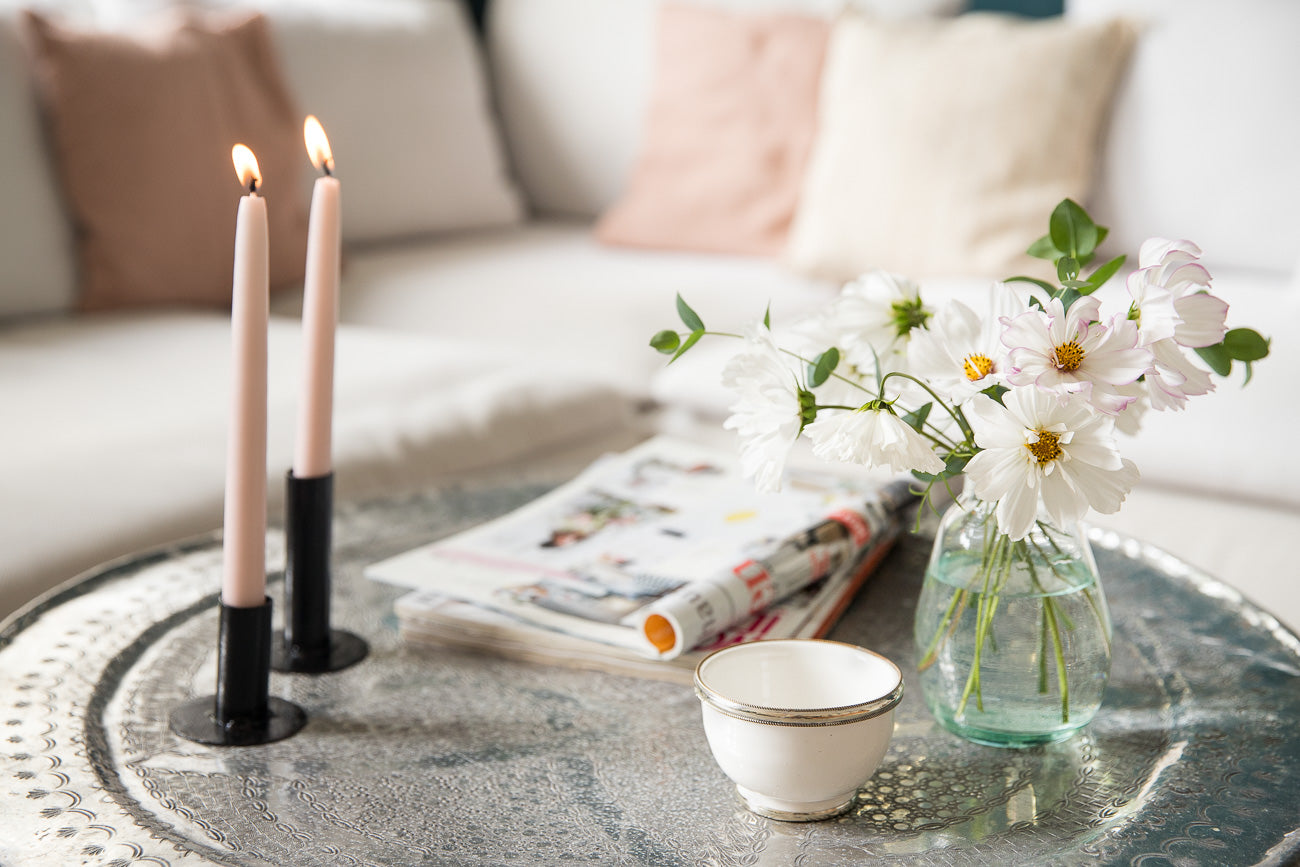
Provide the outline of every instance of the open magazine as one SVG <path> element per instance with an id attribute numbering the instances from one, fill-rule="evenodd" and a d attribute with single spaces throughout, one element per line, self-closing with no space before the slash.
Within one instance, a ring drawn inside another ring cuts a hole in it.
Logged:
<path id="1" fill-rule="evenodd" d="M 820 636 L 829 630 L 863 581 L 888 550 L 899 531 L 898 507 L 905 494 L 834 474 L 792 473 L 781 494 L 761 494 L 743 477 L 733 454 L 668 437 L 656 437 L 624 453 L 603 456 L 570 482 L 496 520 L 369 566 L 367 577 L 414 589 L 394 605 L 403 635 L 410 641 L 462 646 L 519 658 L 687 681 L 701 655 L 719 647 L 762 638 Z M 683 611 L 702 588 L 722 579 L 744 580 L 753 604 L 725 620 L 704 618 L 705 635 L 690 634 L 690 650 L 669 657 L 647 637 L 646 622 L 653 612 Z M 819 530 L 848 513 L 855 531 L 829 534 Z M 805 565 L 800 575 L 789 574 L 795 562 Z"/>

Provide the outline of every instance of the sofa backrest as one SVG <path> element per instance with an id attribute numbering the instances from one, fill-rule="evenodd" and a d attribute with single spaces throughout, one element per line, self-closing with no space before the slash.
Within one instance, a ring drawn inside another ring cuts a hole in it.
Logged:
<path id="1" fill-rule="evenodd" d="M 533 211 L 593 219 L 617 199 L 636 159 L 651 82 L 657 6 L 662 0 L 490 0 L 487 7 L 486 40 L 496 102 L 516 179 Z M 745 11 L 796 11 L 829 17 L 844 5 L 844 0 L 693 0 Z M 964 5 L 962 0 L 852 0 L 852 4 L 884 15 L 953 14 Z"/>
<path id="2" fill-rule="evenodd" d="M 1118 92 L 1095 193 L 1095 217 L 1111 227 L 1115 247 L 1131 253 L 1149 235 L 1194 239 L 1204 250 L 1207 264 L 1291 271 L 1300 256 L 1300 163 L 1296 144 L 1300 139 L 1300 54 L 1294 42 L 1300 34 L 1300 3 L 1286 0 L 1067 0 L 1066 16 L 1083 21 L 1123 14 L 1140 26 L 1136 48 Z"/>

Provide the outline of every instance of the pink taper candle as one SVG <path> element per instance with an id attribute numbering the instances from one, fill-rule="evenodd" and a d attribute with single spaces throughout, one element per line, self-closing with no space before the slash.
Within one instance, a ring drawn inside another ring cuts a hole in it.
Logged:
<path id="1" fill-rule="evenodd" d="M 265 561 L 267 445 L 267 338 L 269 311 L 268 221 L 265 200 L 256 194 L 261 181 L 254 153 L 240 143 L 231 152 L 240 181 L 250 192 L 240 200 L 236 227 L 232 303 L 232 344 L 233 368 L 224 519 L 224 566 L 221 601 L 227 606 L 244 608 L 260 606 L 265 602 Z"/>
<path id="2" fill-rule="evenodd" d="M 340 265 L 340 184 L 332 175 L 333 159 L 325 133 L 314 116 L 308 116 L 304 124 L 304 139 L 313 164 L 325 174 L 315 181 L 310 215 L 303 305 L 304 365 L 293 473 L 298 479 L 328 475 L 332 468 L 331 446 L 335 339 Z"/>

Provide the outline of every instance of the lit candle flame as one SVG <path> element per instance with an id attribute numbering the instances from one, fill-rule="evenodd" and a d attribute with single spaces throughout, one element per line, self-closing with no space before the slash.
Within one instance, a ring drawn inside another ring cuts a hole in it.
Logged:
<path id="1" fill-rule="evenodd" d="M 327 175 L 332 174 L 334 167 L 334 162 L 328 139 L 318 119 L 312 115 L 308 115 L 304 122 L 304 139 L 307 151 L 313 164 L 316 168 L 324 171 Z"/>
<path id="2" fill-rule="evenodd" d="M 232 149 L 232 160 L 242 187 L 247 187 L 250 193 L 256 193 L 261 186 L 262 180 L 256 158 L 250 148 L 243 144 L 236 144 Z"/>

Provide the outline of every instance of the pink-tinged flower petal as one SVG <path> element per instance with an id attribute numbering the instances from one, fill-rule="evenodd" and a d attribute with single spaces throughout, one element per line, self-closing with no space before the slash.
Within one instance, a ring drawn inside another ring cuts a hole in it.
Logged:
<path id="1" fill-rule="evenodd" d="M 1201 258 L 1202 250 L 1190 240 L 1172 240 L 1158 237 L 1149 239 L 1142 244 L 1139 251 L 1139 267 L 1144 268 L 1162 265 L 1172 261 L 1188 261 Z"/>
<path id="2" fill-rule="evenodd" d="M 1174 339 L 1181 345 L 1194 348 L 1216 345 L 1222 341 L 1227 331 L 1226 322 L 1228 304 L 1216 296 L 1204 293 L 1197 293 L 1178 298 L 1174 303 L 1174 307 L 1181 321 L 1175 328 Z"/>

